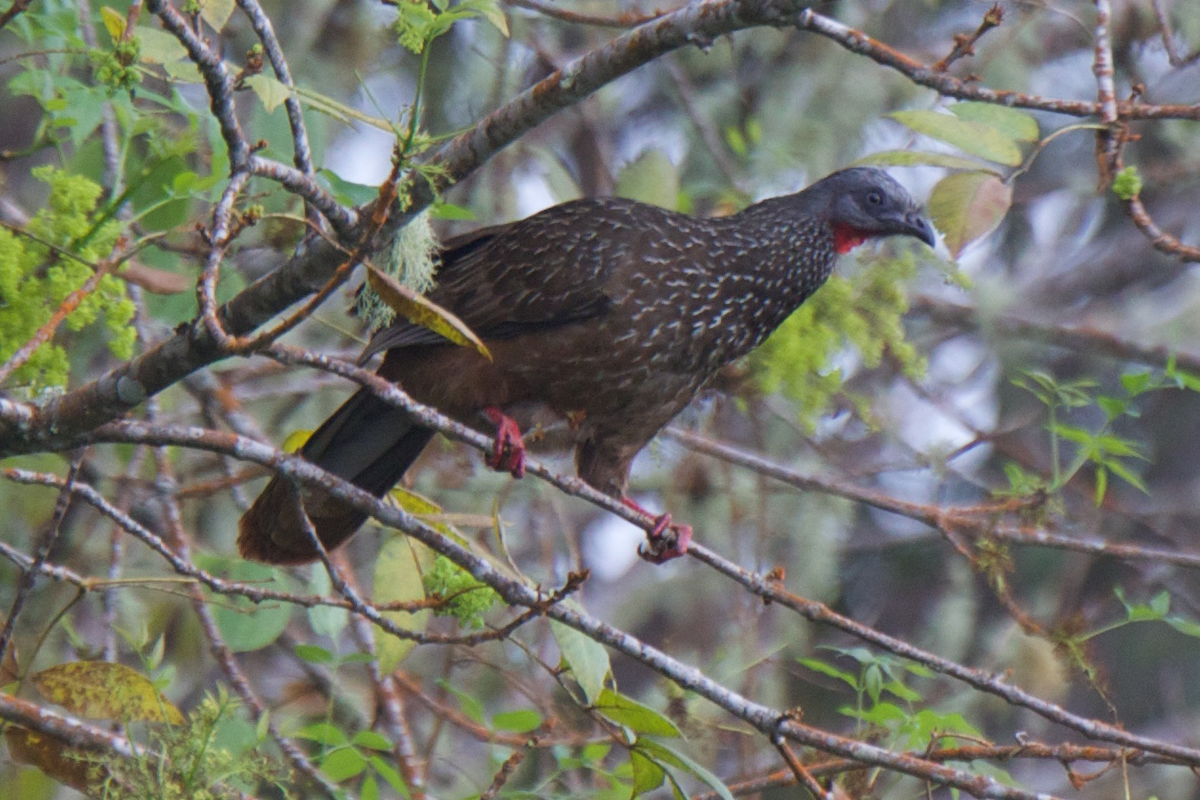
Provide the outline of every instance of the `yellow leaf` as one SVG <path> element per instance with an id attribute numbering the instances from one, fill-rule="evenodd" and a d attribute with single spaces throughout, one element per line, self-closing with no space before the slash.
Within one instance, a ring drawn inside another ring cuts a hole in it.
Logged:
<path id="1" fill-rule="evenodd" d="M 311 429 L 298 429 L 287 436 L 280 449 L 288 453 L 296 453 L 301 449 L 310 437 L 313 432 Z"/>
<path id="2" fill-rule="evenodd" d="M 126 721 L 136 720 L 165 721 L 175 724 L 182 724 L 184 720 L 178 709 L 163 697 L 147 678 L 130 668 L 115 663 L 95 661 L 84 661 L 57 665 L 33 676 L 33 681 L 43 697 L 81 716 Z"/>
<path id="3" fill-rule="evenodd" d="M 126 28 L 126 17 L 111 7 L 103 6 L 101 9 L 101 17 L 104 25 L 110 36 L 114 42 L 118 42 L 122 37 Z"/>
<path id="4" fill-rule="evenodd" d="M 368 264 L 368 285 L 399 316 L 437 333 L 453 343 L 471 347 L 490 361 L 492 356 L 484 344 L 457 316 L 403 285 L 387 274 Z"/>

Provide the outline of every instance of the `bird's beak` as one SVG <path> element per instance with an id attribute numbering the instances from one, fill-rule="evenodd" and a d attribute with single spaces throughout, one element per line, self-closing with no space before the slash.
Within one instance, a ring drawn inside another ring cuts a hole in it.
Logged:
<path id="1" fill-rule="evenodd" d="M 936 245 L 936 236 L 933 226 L 926 216 L 919 211 L 909 211 L 899 222 L 899 227 L 896 233 L 912 236 L 920 240 L 933 249 Z"/>

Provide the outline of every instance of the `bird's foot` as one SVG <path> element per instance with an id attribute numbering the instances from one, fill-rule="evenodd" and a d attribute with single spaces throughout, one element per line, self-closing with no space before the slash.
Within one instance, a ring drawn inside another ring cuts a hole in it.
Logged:
<path id="1" fill-rule="evenodd" d="M 654 526 L 647 534 L 647 538 L 639 545 L 638 555 L 646 561 L 656 564 L 660 564 L 686 554 L 691 540 L 693 531 L 691 525 L 672 523 L 672 515 L 668 512 L 655 516 L 631 498 L 622 497 L 624 504 L 637 512 L 654 518 Z"/>
<path id="2" fill-rule="evenodd" d="M 494 470 L 510 472 L 514 478 L 523 478 L 526 467 L 526 449 L 519 426 L 513 419 L 494 407 L 484 408 L 484 413 L 496 426 L 495 443 L 492 453 L 485 458 L 485 464 Z"/>

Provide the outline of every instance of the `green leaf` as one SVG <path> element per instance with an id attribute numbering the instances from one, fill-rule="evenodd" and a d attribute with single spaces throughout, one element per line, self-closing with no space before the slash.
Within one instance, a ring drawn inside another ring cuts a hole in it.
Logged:
<path id="1" fill-rule="evenodd" d="M 348 743 L 348 738 L 342 730 L 333 724 L 325 722 L 320 722 L 309 725 L 293 733 L 293 737 L 315 742 L 330 747 L 339 747 Z"/>
<path id="2" fill-rule="evenodd" d="M 1132 396 L 1136 396 L 1149 389 L 1153 388 L 1153 379 L 1152 375 L 1149 371 L 1126 373 L 1120 377 L 1121 386 Z"/>
<path id="3" fill-rule="evenodd" d="M 271 718 L 269 709 L 264 709 L 255 726 L 255 740 L 260 744 L 265 742 L 270 732 L 270 726 Z"/>
<path id="4" fill-rule="evenodd" d="M 359 751 L 351 747 L 345 747 L 330 752 L 321 762 L 321 769 L 333 782 L 340 782 L 361 774 L 367 767 L 368 761 Z"/>
<path id="5" fill-rule="evenodd" d="M 848 706 L 839 707 L 840 713 L 889 730 L 894 729 L 908 720 L 909 716 L 906 711 L 893 703 L 887 701 L 883 701 L 875 704 L 868 709 L 862 710 Z"/>
<path id="6" fill-rule="evenodd" d="M 652 791 L 662 785 L 665 775 L 663 768 L 654 761 L 641 753 L 636 748 L 629 751 L 630 763 L 633 775 L 633 784 L 631 798 L 636 798 L 645 793 Z"/>
<path id="7" fill-rule="evenodd" d="M 336 639 L 342 634 L 349 622 L 349 610 L 341 607 L 328 605 L 318 605 L 305 609 L 310 625 L 316 634 Z M 315 595 L 326 596 L 333 594 L 332 580 L 323 564 L 318 563 L 313 565 L 310 572 L 309 588 Z"/>
<path id="8" fill-rule="evenodd" d="M 421 569 L 415 545 L 408 536 L 392 536 L 384 542 L 374 563 L 373 600 L 379 604 L 425 600 Z M 381 631 L 377 638 L 376 650 L 379 661 L 379 669 L 384 674 L 390 674 L 416 645 L 415 640 L 400 638 Z M 382 616 L 405 630 L 423 631 L 428 623 L 433 610 L 423 609 L 414 613 L 400 610 L 382 612 Z"/>
<path id="9" fill-rule="evenodd" d="M 243 597 L 224 596 L 213 608 L 214 617 L 226 643 L 234 652 L 247 652 L 263 648 L 273 643 L 287 626 L 292 610 L 291 605 L 269 602 L 256 604 Z M 286 588 L 287 582 L 280 571 L 271 567 L 246 561 L 232 563 L 226 578 L 239 582 L 273 585 L 278 588 Z"/>
<path id="10" fill-rule="evenodd" d="M 878 703 L 882 692 L 883 676 L 882 671 L 878 663 L 871 663 L 867 667 L 864 673 L 864 686 L 873 703 Z"/>
<path id="11" fill-rule="evenodd" d="M 857 676 L 814 658 L 803 658 L 798 660 L 800 664 L 812 670 L 844 682 L 853 689 L 857 690 L 859 688 Z"/>
<path id="12" fill-rule="evenodd" d="M 355 745 L 368 748 L 374 750 L 389 752 L 392 750 L 392 743 L 384 736 L 374 731 L 368 731 L 364 730 L 355 734 L 351 741 Z"/>
<path id="13" fill-rule="evenodd" d="M 597 702 L 592 707 L 619 724 L 623 725 L 640 734 L 671 737 L 681 737 L 682 733 L 675 724 L 658 712 L 610 689 L 605 689 Z"/>
<path id="14" fill-rule="evenodd" d="M 377 755 L 370 755 L 368 760 L 375 772 L 381 777 L 399 794 L 405 798 L 410 798 L 411 794 L 401 774 L 385 759 Z"/>
<path id="15" fill-rule="evenodd" d="M 1035 141 L 1040 137 L 1036 119 L 1025 111 L 991 103 L 964 101 L 950 105 L 949 110 L 961 119 L 980 123 L 990 126 L 1014 141 Z"/>
<path id="16" fill-rule="evenodd" d="M 551 621 L 550 627 L 563 659 L 570 668 L 588 703 L 595 704 L 600 698 L 604 689 L 604 682 L 611 669 L 607 650 L 601 645 L 577 630 L 556 621 Z"/>
<path id="17" fill-rule="evenodd" d="M 1127 483 L 1144 493 L 1149 494 L 1148 488 L 1139 476 L 1134 473 L 1123 463 L 1114 459 L 1109 459 L 1104 461 L 1104 465 L 1116 475 Z"/>
<path id="18" fill-rule="evenodd" d="M 1096 399 L 1097 404 L 1104 412 L 1108 421 L 1110 422 L 1123 415 L 1128 408 L 1128 404 L 1127 399 L 1108 396 L 1098 396 Z"/>
<path id="19" fill-rule="evenodd" d="M 518 733 L 525 733 L 536 729 L 544 722 L 541 716 L 537 711 L 530 709 L 498 713 L 492 717 L 492 726 L 497 729 Z"/>
<path id="20" fill-rule="evenodd" d="M 122 722 L 138 720 L 181 724 L 185 721 L 178 709 L 161 695 L 150 680 L 136 671 L 121 664 L 99 661 L 84 661 L 61 664 L 47 669 L 34 675 L 32 679 L 39 692 L 48 700 L 64 707 L 72 714 L 87 717 L 108 719 Z"/>
<path id="21" fill-rule="evenodd" d="M 476 217 L 475 213 L 469 208 L 446 202 L 440 202 L 433 205 L 431 209 L 431 216 L 437 219 L 459 221 L 474 221 Z"/>
<path id="22" fill-rule="evenodd" d="M 957 258 L 967 245 L 993 230 L 1004 217 L 1011 205 L 1012 189 L 993 173 L 980 171 L 951 174 L 937 183 L 930 196 L 929 211 L 935 225 L 944 235 L 944 240 L 952 255 Z"/>
<path id="23" fill-rule="evenodd" d="M 733 795 L 722 781 L 711 772 L 677 750 L 671 748 L 655 740 L 645 739 L 640 739 L 635 747 L 649 758 L 653 759 L 660 764 L 666 763 L 683 769 L 690 773 L 713 789 L 723 800 L 734 800 Z"/>
<path id="24" fill-rule="evenodd" d="M 379 186 L 354 183 L 343 179 L 333 171 L 326 169 L 319 169 L 318 174 L 328 185 L 338 202 L 354 206 L 361 206 L 376 199 L 379 193 Z"/>
<path id="25" fill-rule="evenodd" d="M 937 153 L 909 150 L 893 150 L 872 154 L 857 160 L 851 165 L 907 166 L 931 166 L 951 169 L 979 171 L 984 165 L 977 161 L 950 154 Z"/>
<path id="26" fill-rule="evenodd" d="M 944 733 L 957 734 L 977 739 L 982 739 L 984 735 L 968 722 L 959 712 L 937 712 L 930 709 L 923 709 L 914 716 L 917 726 L 918 736 L 913 738 L 923 744 L 928 742 L 930 735 L 936 731 Z"/>
<path id="27" fill-rule="evenodd" d="M 969 154 L 994 162 L 1010 166 L 1017 166 L 1023 161 L 1020 149 L 1012 139 L 990 125 L 962 119 L 956 116 L 927 110 L 894 111 L 889 116 L 918 133 L 940 140 L 958 148 Z"/>
<path id="28" fill-rule="evenodd" d="M 324 664 L 331 663 L 334 659 L 333 654 L 326 649 L 318 646 L 306 644 L 297 644 L 294 649 L 295 653 L 300 659 L 310 663 L 315 663 Z"/>
<path id="29" fill-rule="evenodd" d="M 454 695 L 458 699 L 463 713 L 475 722 L 482 724 L 484 720 L 483 705 L 478 699 L 455 687 L 447 681 L 443 679 L 438 681 L 439 685 Z"/>
<path id="30" fill-rule="evenodd" d="M 510 34 L 506 18 L 502 9 L 495 0 L 466 0 L 461 5 L 467 7 L 476 12 L 494 26 L 504 37 L 508 38 Z"/>
<path id="31" fill-rule="evenodd" d="M 1108 469 L 1101 467 L 1096 470 L 1095 478 L 1094 505 L 1098 508 L 1102 505 L 1107 492 L 1108 480 Z"/>
<path id="32" fill-rule="evenodd" d="M 396 126 L 388 119 L 368 114 L 358 109 L 335 100 L 323 94 L 297 85 L 293 90 L 306 106 L 341 122 L 348 124 L 357 121 L 388 133 L 396 134 Z"/>
<path id="33" fill-rule="evenodd" d="M 882 690 L 908 702 L 917 702 L 922 699 L 922 695 L 904 684 L 897 680 L 890 680 L 883 683 Z"/>
<path id="34" fill-rule="evenodd" d="M 254 93 L 258 97 L 264 108 L 268 113 L 272 112 L 286 101 L 291 93 L 288 87 L 273 77 L 262 72 L 245 79 L 245 83 Z"/>
<path id="35" fill-rule="evenodd" d="M 235 0 L 198 0 L 201 18 L 219 33 L 224 28 L 235 8 Z"/>
<path id="36" fill-rule="evenodd" d="M 1196 638 L 1200 638 L 1200 623 L 1177 616 L 1166 617 L 1164 621 L 1177 631 L 1185 635 Z"/>

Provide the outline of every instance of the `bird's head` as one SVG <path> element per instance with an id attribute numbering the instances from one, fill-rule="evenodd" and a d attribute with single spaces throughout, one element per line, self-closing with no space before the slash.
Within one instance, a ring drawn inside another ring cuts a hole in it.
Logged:
<path id="1" fill-rule="evenodd" d="M 800 193 L 810 197 L 818 207 L 824 209 L 824 217 L 832 225 L 837 252 L 845 253 L 866 240 L 894 235 L 913 236 L 933 248 L 936 241 L 933 227 L 920 206 L 904 188 L 882 170 L 874 167 L 854 167 L 831 174 Z"/>

